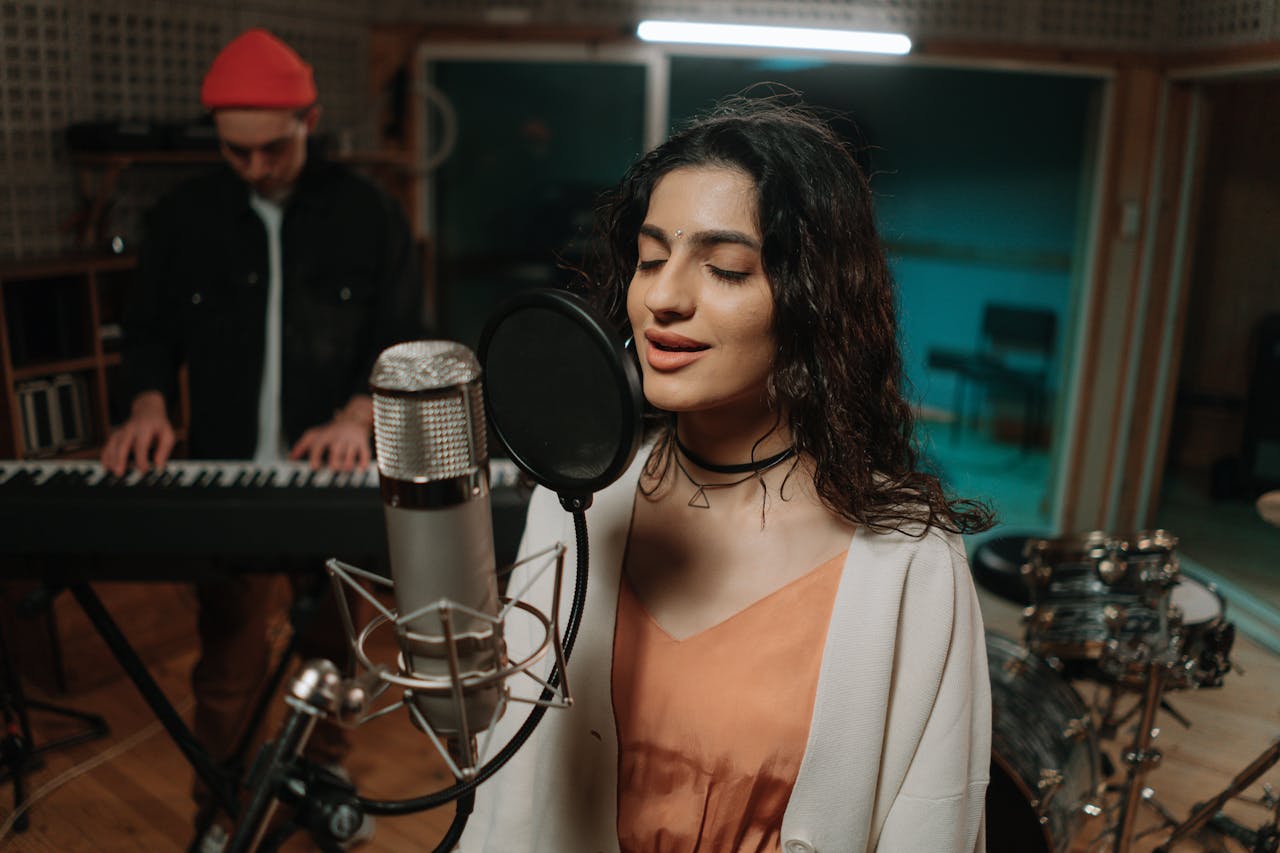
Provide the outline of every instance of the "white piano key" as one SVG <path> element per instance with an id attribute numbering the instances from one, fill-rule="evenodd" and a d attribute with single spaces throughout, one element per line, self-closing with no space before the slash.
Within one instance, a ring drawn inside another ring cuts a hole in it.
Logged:
<path id="1" fill-rule="evenodd" d="M 222 475 L 218 481 L 218 486 L 224 488 L 229 488 L 235 485 L 245 466 L 243 464 L 234 462 L 224 462 L 217 465 L 217 471 Z"/>
<path id="2" fill-rule="evenodd" d="M 329 486 L 333 480 L 334 472 L 326 467 L 317 471 L 312 482 L 313 487 L 325 488 Z"/>
<path id="3" fill-rule="evenodd" d="M 33 480 L 36 485 L 42 485 L 50 479 L 54 474 L 58 473 L 59 468 L 55 465 L 51 465 L 44 462 L 36 464 L 36 469 Z"/>

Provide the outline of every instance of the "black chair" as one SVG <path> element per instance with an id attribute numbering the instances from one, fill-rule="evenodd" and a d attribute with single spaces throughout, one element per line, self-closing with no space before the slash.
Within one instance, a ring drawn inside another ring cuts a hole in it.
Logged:
<path id="1" fill-rule="evenodd" d="M 979 385 L 996 394 L 1015 394 L 1023 400 L 1022 447 L 1027 448 L 1033 445 L 1043 429 L 1056 342 L 1057 314 L 1047 310 L 989 303 L 984 308 L 978 347 L 973 352 L 931 347 L 925 360 L 929 369 L 956 373 L 954 436 L 965 420 L 970 385 Z"/>

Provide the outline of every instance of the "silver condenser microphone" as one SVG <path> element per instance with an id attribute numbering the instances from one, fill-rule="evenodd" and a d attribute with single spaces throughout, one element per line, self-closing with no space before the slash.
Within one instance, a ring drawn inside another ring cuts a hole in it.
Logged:
<path id="1" fill-rule="evenodd" d="M 420 341 L 393 346 L 380 354 L 372 373 L 375 444 L 386 520 L 395 602 L 401 618 L 428 609 L 408 621 L 402 646 L 404 674 L 417 678 L 454 680 L 455 696 L 415 692 L 412 700 L 437 734 L 447 737 L 452 753 L 467 752 L 465 743 L 490 725 L 504 689 L 501 679 L 475 688 L 463 688 L 461 682 L 497 672 L 506 662 L 499 624 L 482 616 L 495 617 L 498 611 L 485 418 L 478 363 L 468 347 L 449 341 Z M 453 636 L 452 650 L 445 635 Z"/>

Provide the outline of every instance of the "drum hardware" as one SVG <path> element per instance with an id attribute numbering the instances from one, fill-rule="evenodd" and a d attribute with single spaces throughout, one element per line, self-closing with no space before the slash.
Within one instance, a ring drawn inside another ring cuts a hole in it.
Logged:
<path id="1" fill-rule="evenodd" d="M 1159 732 L 1155 725 L 1155 719 L 1166 683 L 1166 668 L 1158 663 L 1151 663 L 1148 667 L 1146 688 L 1144 692 L 1140 716 L 1133 744 L 1121 757 L 1128 766 L 1115 837 L 1114 853 L 1127 853 L 1131 844 L 1138 806 L 1142 800 L 1143 784 L 1146 774 L 1160 763 L 1161 755 L 1152 745 Z"/>
<path id="2" fill-rule="evenodd" d="M 1153 529 L 1122 539 L 1100 531 L 1054 540 L 1028 540 L 1021 572 L 1032 604 L 1023 610 L 1027 648 L 1065 678 L 1093 680 L 1107 694 L 1095 696 L 1088 737 L 1110 739 L 1137 717 L 1132 738 L 1120 756 L 1126 770 L 1124 779 L 1114 786 L 1101 786 L 1113 796 L 1108 825 L 1093 841 L 1107 843 L 1112 853 L 1129 853 L 1137 816 L 1143 802 L 1162 816 L 1158 832 L 1176 823 L 1145 783 L 1148 772 L 1159 767 L 1163 756 L 1154 744 L 1161 731 L 1155 722 L 1160 709 L 1188 728 L 1191 723 L 1167 701 L 1172 690 L 1219 686 L 1233 666 L 1230 657 L 1235 627 L 1225 619 L 1225 601 L 1216 589 L 1180 576 L 1176 537 L 1167 531 Z M 1048 768 L 1042 770 L 1043 790 L 1051 791 L 1058 777 Z M 1102 815 L 1105 810 L 1094 803 L 1076 806 L 1083 814 Z M 1138 692 L 1138 701 L 1121 711 L 1122 695 Z M 1060 735 L 1070 738 L 1079 728 L 1066 720 Z M 1201 821 L 1201 829 L 1215 816 L 1211 811 Z M 1111 765 L 1105 754 L 1099 751 L 1096 759 Z M 1261 830 L 1250 837 L 1266 838 Z"/>
<path id="3" fill-rule="evenodd" d="M 1276 740 L 1248 765 L 1220 792 L 1209 800 L 1194 807 L 1186 820 L 1180 823 L 1167 819 L 1174 829 L 1164 843 L 1155 849 L 1154 853 L 1168 853 L 1174 844 L 1208 826 L 1246 843 L 1253 853 L 1274 853 L 1280 845 L 1280 803 L 1268 787 L 1264 787 L 1263 801 L 1273 812 L 1271 820 L 1253 832 L 1218 812 L 1230 799 L 1236 798 L 1250 785 L 1280 760 L 1280 740 Z"/>
<path id="4" fill-rule="evenodd" d="M 1067 739 L 1078 740 L 1085 738 L 1089 733 L 1091 729 L 1091 720 L 1087 715 L 1076 719 L 1069 720 L 1067 724 L 1063 729 L 1062 736 Z"/>

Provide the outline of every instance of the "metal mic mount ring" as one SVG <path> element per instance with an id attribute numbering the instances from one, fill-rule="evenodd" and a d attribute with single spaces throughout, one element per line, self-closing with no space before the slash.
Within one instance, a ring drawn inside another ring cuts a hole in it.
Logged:
<path id="1" fill-rule="evenodd" d="M 462 674 L 456 684 L 449 676 L 402 675 L 374 662 L 364 650 L 365 644 L 375 631 L 393 621 L 384 614 L 378 613 L 357 635 L 353 648 L 359 662 L 386 684 L 432 695 L 451 695 L 459 687 L 465 690 L 480 688 L 505 679 L 517 673 L 526 671 L 543 658 L 556 638 L 553 621 L 536 607 L 523 601 L 510 599 L 504 596 L 499 600 L 505 605 L 509 604 L 532 615 L 541 625 L 544 633 L 540 645 L 524 659 L 488 673 L 480 672 Z M 418 639 L 424 636 L 405 631 L 407 639 Z"/>

